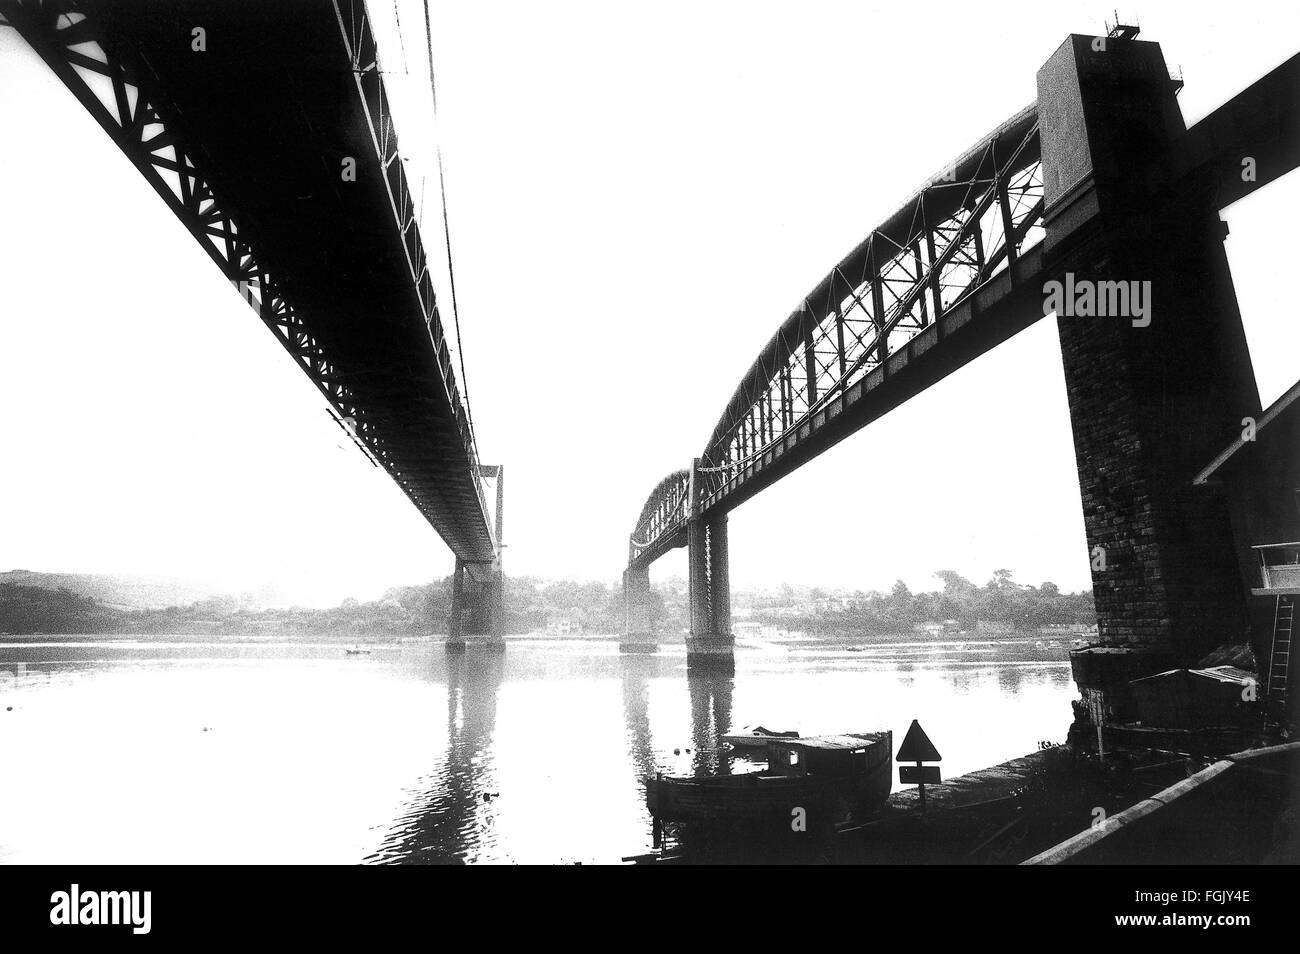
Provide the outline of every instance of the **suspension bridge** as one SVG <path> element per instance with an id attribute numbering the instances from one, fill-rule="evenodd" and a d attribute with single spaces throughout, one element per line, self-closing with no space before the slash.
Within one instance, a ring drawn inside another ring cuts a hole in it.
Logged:
<path id="1" fill-rule="evenodd" d="M 387 94 L 374 31 L 362 0 L 306 0 L 289 5 L 221 0 L 177 0 L 163 4 L 61 0 L 0 0 L 0 18 L 24 39 L 107 133 L 318 390 L 354 442 L 391 477 L 456 556 L 449 648 L 462 647 L 465 635 L 503 636 L 502 571 L 503 470 L 480 462 L 469 404 L 454 364 L 460 350 L 445 327 Z"/>

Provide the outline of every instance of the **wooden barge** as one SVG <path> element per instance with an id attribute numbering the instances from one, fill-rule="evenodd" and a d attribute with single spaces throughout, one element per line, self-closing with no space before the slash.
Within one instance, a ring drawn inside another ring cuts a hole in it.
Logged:
<path id="1" fill-rule="evenodd" d="M 714 828 L 769 829 L 775 831 L 826 829 L 860 821 L 879 810 L 891 791 L 893 755 L 892 731 L 797 738 L 771 738 L 767 740 L 768 768 L 760 771 L 708 777 L 657 777 L 647 780 L 647 804 L 657 825 L 667 822 L 699 823 Z"/>

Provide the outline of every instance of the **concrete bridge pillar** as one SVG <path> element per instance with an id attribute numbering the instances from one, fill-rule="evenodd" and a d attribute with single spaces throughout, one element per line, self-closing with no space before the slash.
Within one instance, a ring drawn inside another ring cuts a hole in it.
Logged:
<path id="1" fill-rule="evenodd" d="M 697 458 L 692 464 L 689 491 L 690 509 L 687 526 L 689 576 L 690 634 L 687 640 L 687 655 L 688 667 L 734 670 L 734 637 L 731 631 L 727 518 L 725 514 L 707 517 L 701 513 L 700 503 L 702 486 L 698 478 L 699 462 Z"/>
<path id="2" fill-rule="evenodd" d="M 466 603 L 464 569 L 465 565 L 461 559 L 457 557 L 452 579 L 452 594 L 451 607 L 448 624 L 448 633 L 444 645 L 446 651 L 450 653 L 465 652 L 465 623 Z"/>
<path id="3" fill-rule="evenodd" d="M 625 616 L 623 633 L 619 648 L 621 652 L 640 653 L 654 653 L 657 649 L 651 614 L 651 588 L 648 567 L 634 566 L 625 570 L 623 576 L 623 588 Z"/>
<path id="4" fill-rule="evenodd" d="M 497 566 L 490 571 L 489 581 L 484 584 L 483 599 L 484 606 L 483 631 L 487 638 L 488 649 L 496 651 L 505 651 L 505 617 L 504 594 L 505 580 L 503 571 Z"/>
<path id="5" fill-rule="evenodd" d="M 482 636 L 490 649 L 504 649 L 504 575 L 498 567 L 474 564 L 477 574 L 471 570 L 471 564 L 457 558 L 452 582 L 452 603 L 448 627 L 448 635 L 444 645 L 447 652 L 464 652 L 469 638 Z"/>
<path id="6" fill-rule="evenodd" d="M 495 481 L 495 555 L 493 561 L 470 563 L 457 557 L 453 576 L 452 603 L 445 649 L 452 653 L 464 652 L 468 637 L 483 637 L 489 650 L 503 651 L 505 647 L 505 623 L 503 554 L 504 490 L 504 467 L 499 465 L 480 465 L 481 476 Z"/>
<path id="7" fill-rule="evenodd" d="M 1240 431 L 1243 417 L 1259 417 L 1260 404 L 1223 244 L 1226 233 L 1211 195 L 1178 182 L 1175 147 L 1186 129 L 1158 43 L 1071 35 L 1037 74 L 1045 201 L 1044 262 L 1057 287 L 1044 286 L 1044 301 L 1055 300 L 1102 648 L 1071 654 L 1088 723 L 1129 717 L 1128 680 L 1174 665 L 1187 666 L 1224 641 L 1241 641 L 1246 617 L 1227 514 L 1220 503 L 1193 490 L 1192 479 Z"/>

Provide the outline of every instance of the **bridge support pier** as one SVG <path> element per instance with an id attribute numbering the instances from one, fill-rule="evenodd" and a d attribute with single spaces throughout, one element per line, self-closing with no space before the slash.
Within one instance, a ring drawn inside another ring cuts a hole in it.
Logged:
<path id="1" fill-rule="evenodd" d="M 1190 666 L 1218 645 L 1244 640 L 1246 613 L 1228 517 L 1220 502 L 1194 491 L 1192 477 L 1241 431 L 1243 417 L 1259 417 L 1260 403 L 1223 244 L 1226 233 L 1209 190 L 1199 197 L 1176 179 L 1171 147 L 1186 131 L 1158 44 L 1109 37 L 1099 51 L 1094 37 L 1070 36 L 1037 74 L 1045 201 L 1044 264 L 1060 289 L 1044 288 L 1045 302 L 1059 290 L 1056 306 L 1102 647 L 1072 652 L 1073 674 L 1083 696 L 1075 731 L 1080 740 L 1093 736 L 1097 725 L 1132 717 L 1129 681 L 1171 666 Z M 1124 306 L 1101 314 L 1102 296 Z"/>
<path id="2" fill-rule="evenodd" d="M 445 649 L 449 653 L 463 653 L 469 640 L 484 643 L 489 651 L 501 652 L 505 651 L 505 580 L 503 568 L 504 468 L 498 465 L 479 465 L 480 476 L 495 480 L 495 541 L 494 558 L 490 561 L 470 562 L 457 557 L 452 581 L 452 598 Z"/>
<path id="3" fill-rule="evenodd" d="M 452 582 L 452 603 L 448 627 L 448 635 L 443 646 L 448 653 L 463 653 L 470 640 L 484 642 L 490 650 L 501 651 L 505 650 L 504 629 L 504 578 L 501 571 L 488 565 L 470 564 L 457 558 Z M 475 580 L 475 569 L 479 578 Z"/>
<path id="4" fill-rule="evenodd" d="M 734 636 L 731 629 L 727 514 L 705 517 L 699 514 L 698 472 L 699 462 L 697 458 L 692 464 L 690 497 L 692 509 L 687 528 L 689 575 L 690 635 L 687 640 L 687 667 L 734 671 Z"/>
<path id="5" fill-rule="evenodd" d="M 651 610 L 651 590 L 648 567 L 637 567 L 626 568 L 623 575 L 623 587 L 625 618 L 623 635 L 619 645 L 620 652 L 631 653 L 655 653 L 658 648 L 655 638 Z"/>
<path id="6" fill-rule="evenodd" d="M 448 634 L 443 646 L 447 653 L 464 653 L 466 645 L 464 635 L 464 619 L 466 599 L 465 594 L 464 563 L 457 557 L 452 579 L 452 597 L 448 625 Z"/>

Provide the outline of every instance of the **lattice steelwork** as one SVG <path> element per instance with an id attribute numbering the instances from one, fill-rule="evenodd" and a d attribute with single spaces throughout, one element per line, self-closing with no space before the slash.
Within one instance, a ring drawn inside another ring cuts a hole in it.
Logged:
<path id="1" fill-rule="evenodd" d="M 629 542 L 629 563 L 638 562 L 653 546 L 657 549 L 668 545 L 672 537 L 680 534 L 685 526 L 690 509 L 689 493 L 690 476 L 688 471 L 682 470 L 669 475 L 652 492 L 645 505 Z M 657 551 L 654 556 L 663 555 Z"/>
<path id="2" fill-rule="evenodd" d="M 746 465 L 840 392 L 877 368 L 886 356 L 1013 261 L 1023 246 L 1041 236 L 1042 184 L 1036 125 L 1030 125 L 1001 162 L 998 154 L 1007 134 L 984 143 L 977 160 L 922 189 L 903 211 L 908 225 L 902 232 L 890 225 L 876 230 L 802 301 L 762 354 L 721 419 L 703 456 L 707 496 L 714 497 L 742 474 Z M 959 202 L 940 200 L 958 194 Z"/>
<path id="3" fill-rule="evenodd" d="M 391 476 L 460 556 L 485 563 L 494 558 L 495 534 L 484 490 L 474 435 L 456 381 L 415 214 L 415 208 L 398 153 L 396 133 L 381 77 L 375 41 L 362 0 L 335 0 L 301 8 L 319 30 L 326 17 L 335 24 L 334 41 L 346 54 L 329 68 L 350 70 L 376 163 L 382 171 L 394 235 L 400 235 L 400 246 L 439 374 L 405 368 L 401 381 L 381 367 L 358 365 L 353 350 L 374 361 L 374 341 L 360 347 L 335 333 L 332 343 L 319 333 L 314 321 L 324 324 L 324 309 L 304 311 L 280 273 L 245 236 L 238 204 L 227 201 L 206 148 L 195 138 L 205 131 L 183 127 L 184 113 L 160 91 L 166 87 L 150 60 L 131 43 L 148 11 L 75 0 L 0 0 L 0 16 L 18 31 L 106 131 L 305 372 L 363 447 Z M 469 470 L 459 485 L 471 486 L 480 512 L 473 516 L 453 515 L 445 475 L 425 472 L 425 463 L 437 457 L 436 432 L 440 426 L 419 390 L 440 387 L 439 406 L 448 406 Z M 213 23 L 237 13 L 193 1 L 166 9 L 167 16 L 193 15 L 193 22 Z"/>
<path id="4" fill-rule="evenodd" d="M 884 371 L 883 360 L 1016 261 L 1019 255 L 1042 238 L 1043 190 L 1036 110 L 1030 106 L 1007 122 L 928 183 L 844 259 L 800 302 L 753 364 L 722 415 L 703 454 L 696 492 L 701 513 L 716 508 L 747 478 L 757 461 L 794 431 L 813 428 L 817 413 L 862 379 Z M 676 534 L 689 507 L 672 496 L 681 480 L 676 475 L 662 483 L 651 496 L 632 536 L 632 559 L 661 553 L 660 534 Z"/>

